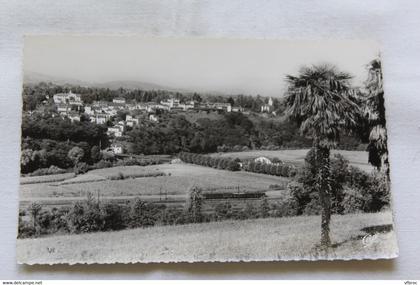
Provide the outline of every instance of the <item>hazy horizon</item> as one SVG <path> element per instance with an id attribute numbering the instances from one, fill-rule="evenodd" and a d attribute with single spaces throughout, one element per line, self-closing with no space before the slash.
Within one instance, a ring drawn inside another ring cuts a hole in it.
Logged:
<path id="1" fill-rule="evenodd" d="M 360 85 L 367 77 L 366 64 L 379 55 L 379 49 L 375 42 L 369 41 L 342 40 L 336 41 L 327 40 L 311 41 L 220 39 L 184 38 L 148 38 L 129 36 L 26 36 L 24 48 L 24 76 L 35 73 L 60 79 L 85 82 L 92 85 L 113 82 L 140 82 L 162 86 L 166 88 L 202 92 L 215 92 L 229 94 L 246 94 L 279 97 L 283 95 L 286 74 L 296 74 L 302 66 L 323 63 L 335 64 L 339 70 L 348 72 L 354 76 L 353 85 Z"/>

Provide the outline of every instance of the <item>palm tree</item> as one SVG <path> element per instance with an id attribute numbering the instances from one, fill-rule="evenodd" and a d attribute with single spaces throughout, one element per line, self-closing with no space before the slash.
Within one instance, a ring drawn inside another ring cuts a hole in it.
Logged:
<path id="1" fill-rule="evenodd" d="M 355 121 L 359 112 L 359 108 L 352 100 L 353 91 L 350 85 L 351 76 L 347 73 L 338 71 L 334 66 L 326 65 L 316 65 L 318 66 L 305 67 L 301 69 L 298 76 L 287 75 L 286 78 L 288 84 L 288 88 L 286 96 L 286 113 L 290 119 L 294 120 L 299 124 L 302 134 L 312 137 L 313 141 L 313 150 L 315 154 L 317 169 L 315 187 L 317 188 L 322 209 L 321 220 L 321 245 L 327 247 L 331 245 L 330 235 L 331 199 L 332 193 L 330 171 L 330 150 L 336 146 L 338 142 L 340 133 L 349 130 L 351 126 L 355 125 Z"/>
<path id="2" fill-rule="evenodd" d="M 369 162 L 379 170 L 383 170 L 388 174 L 389 170 L 387 140 L 385 111 L 384 100 L 383 79 L 380 59 L 373 59 L 368 65 L 368 78 L 365 83 L 365 87 L 367 95 L 364 113 L 369 123 L 370 130 L 368 150 L 369 152 Z"/>

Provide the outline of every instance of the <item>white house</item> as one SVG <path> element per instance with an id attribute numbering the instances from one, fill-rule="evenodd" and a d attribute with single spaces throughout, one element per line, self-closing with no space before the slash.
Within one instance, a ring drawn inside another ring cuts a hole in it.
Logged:
<path id="1" fill-rule="evenodd" d="M 180 102 L 180 100 L 178 99 L 170 98 L 170 99 L 163 101 L 160 102 L 160 104 L 166 106 L 170 108 L 174 108 L 179 106 Z"/>
<path id="2" fill-rule="evenodd" d="M 227 112 L 231 112 L 232 111 L 232 107 L 230 103 L 226 103 L 216 102 L 214 103 L 207 103 L 205 107 L 206 108 L 208 108 L 218 110 L 223 110 Z"/>
<path id="3" fill-rule="evenodd" d="M 265 112 L 270 113 L 274 111 L 273 101 L 271 97 L 270 97 L 267 104 L 262 105 L 261 108 L 261 112 Z"/>
<path id="4" fill-rule="evenodd" d="M 184 110 L 193 109 L 197 106 L 197 103 L 194 101 L 192 100 L 190 101 L 185 104 L 184 105 Z"/>
<path id="5" fill-rule="evenodd" d="M 120 137 L 124 134 L 123 133 L 119 127 L 117 126 L 111 126 L 113 127 L 108 127 L 107 132 L 108 135 L 114 135 L 116 137 Z"/>
<path id="6" fill-rule="evenodd" d="M 82 104 L 81 96 L 82 95 L 73 93 L 70 91 L 67 93 L 58 93 L 53 96 L 54 103 L 57 104 L 65 104 L 76 105 L 81 106 Z"/>
<path id="7" fill-rule="evenodd" d="M 123 134 L 125 130 L 125 123 L 124 121 L 120 121 L 115 125 L 111 127 L 108 127 L 107 132 L 108 135 L 114 135 L 116 137 L 121 137 Z"/>
<path id="8" fill-rule="evenodd" d="M 54 103 L 57 104 L 65 104 L 66 102 L 67 94 L 63 93 L 58 93 L 53 96 Z"/>
<path id="9" fill-rule="evenodd" d="M 121 97 L 118 97 L 113 99 L 113 103 L 120 104 L 125 104 L 126 102 L 125 98 Z"/>
<path id="10" fill-rule="evenodd" d="M 111 148 L 114 154 L 122 154 L 124 150 L 123 146 L 122 145 L 118 143 L 115 143 L 111 145 Z"/>
<path id="11" fill-rule="evenodd" d="M 93 106 L 86 106 L 84 107 L 84 111 L 87 115 L 91 116 L 95 114 L 95 110 L 91 107 Z"/>
<path id="12" fill-rule="evenodd" d="M 158 117 L 154 114 L 149 114 L 149 120 L 153 122 L 158 122 Z"/>
<path id="13" fill-rule="evenodd" d="M 59 103 L 61 104 L 57 104 L 57 112 L 61 114 L 66 114 L 71 110 L 70 106 L 64 103 Z"/>
<path id="14" fill-rule="evenodd" d="M 271 160 L 265 157 L 259 157 L 255 159 L 254 162 L 257 163 L 268 164 L 272 164 Z"/>
<path id="15" fill-rule="evenodd" d="M 90 121 L 97 124 L 105 124 L 108 119 L 108 116 L 104 114 L 97 114 L 94 116 L 90 117 Z"/>
<path id="16" fill-rule="evenodd" d="M 68 118 L 72 121 L 70 122 L 78 121 L 80 122 L 81 115 L 80 117 L 79 113 L 75 112 L 71 112 L 68 114 Z"/>
<path id="17" fill-rule="evenodd" d="M 243 112 L 244 110 L 244 108 L 242 107 L 232 107 L 231 110 L 233 112 Z"/>
<path id="18" fill-rule="evenodd" d="M 131 115 L 127 115 L 126 118 L 126 125 L 132 127 L 139 124 L 139 118 L 136 118 Z"/>

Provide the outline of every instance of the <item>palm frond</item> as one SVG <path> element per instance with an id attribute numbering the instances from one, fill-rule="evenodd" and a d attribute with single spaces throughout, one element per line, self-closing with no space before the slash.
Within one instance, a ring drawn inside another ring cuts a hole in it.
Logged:
<path id="1" fill-rule="evenodd" d="M 288 88 L 285 101 L 287 106 L 286 113 L 288 116 L 301 122 L 301 130 L 303 134 L 311 135 L 328 144 L 334 145 L 338 139 L 340 132 L 344 129 L 355 124 L 357 116 L 360 112 L 360 108 L 351 98 L 353 93 L 349 81 L 352 77 L 347 73 L 338 71 L 335 67 L 328 65 L 321 65 L 319 66 L 305 67 L 301 69 L 298 76 L 287 75 Z"/>

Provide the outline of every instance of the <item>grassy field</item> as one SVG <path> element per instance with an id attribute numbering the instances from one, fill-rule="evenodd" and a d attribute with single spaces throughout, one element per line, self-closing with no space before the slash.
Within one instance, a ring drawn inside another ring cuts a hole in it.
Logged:
<path id="1" fill-rule="evenodd" d="M 215 153 L 211 156 L 232 157 L 242 159 L 250 159 L 260 157 L 274 158 L 276 157 L 281 160 L 289 162 L 298 164 L 302 164 L 307 153 L 310 149 L 299 149 L 295 150 L 277 150 L 273 151 L 267 150 L 256 150 L 240 152 Z M 342 154 L 345 158 L 349 160 L 350 164 L 363 170 L 369 172 L 373 170 L 373 168 L 368 162 L 368 153 L 364 151 L 355 151 L 337 150 L 333 150 L 332 154 L 338 153 Z"/>
<path id="2" fill-rule="evenodd" d="M 20 186 L 20 192 L 21 206 L 26 206 L 29 202 L 36 201 L 50 201 L 54 200 L 54 205 L 58 205 L 61 198 L 64 204 L 71 204 L 72 198 L 79 199 L 84 199 L 87 191 L 98 195 L 104 199 L 110 198 L 114 199 L 123 198 L 134 198 L 139 196 L 143 199 L 159 199 L 159 195 L 179 200 L 180 196 L 184 195 L 189 188 L 194 185 L 204 188 L 225 188 L 230 191 L 237 191 L 237 187 L 242 191 L 250 191 L 267 190 L 270 185 L 276 184 L 285 186 L 288 180 L 286 178 L 261 174 L 245 172 L 233 172 L 205 167 L 189 164 L 163 164 L 143 167 L 137 166 L 116 167 L 90 171 L 83 175 L 59 183 L 51 184 L 47 183 L 27 184 Z M 144 177 L 135 179 L 113 180 L 105 179 L 109 176 L 119 172 L 126 174 L 164 172 L 167 176 L 149 177 Z M 86 181 L 86 183 L 80 183 L 68 184 L 75 181 L 81 182 Z M 94 179 L 98 181 L 91 181 Z"/>
<path id="3" fill-rule="evenodd" d="M 304 216 L 285 218 L 275 218 L 240 221 L 229 221 L 201 224 L 195 224 L 159 227 L 77 235 L 54 236 L 43 238 L 17 240 L 17 259 L 19 263 L 37 264 L 56 263 L 112 263 L 190 261 L 249 261 L 253 260 L 268 261 L 274 260 L 319 259 L 337 259 L 388 258 L 397 257 L 398 251 L 394 231 L 378 233 L 370 233 L 362 228 L 375 226 L 392 224 L 392 216 L 390 212 L 370 214 L 358 214 L 342 216 L 333 216 L 331 224 L 331 237 L 334 244 L 328 252 L 322 251 L 317 247 L 320 234 L 320 216 Z"/>
<path id="4" fill-rule="evenodd" d="M 62 174 L 45 175 L 41 176 L 31 176 L 21 177 L 20 180 L 20 184 L 30 184 L 41 183 L 58 182 L 70 179 L 76 176 L 75 175 L 74 173 L 64 173 Z"/>

